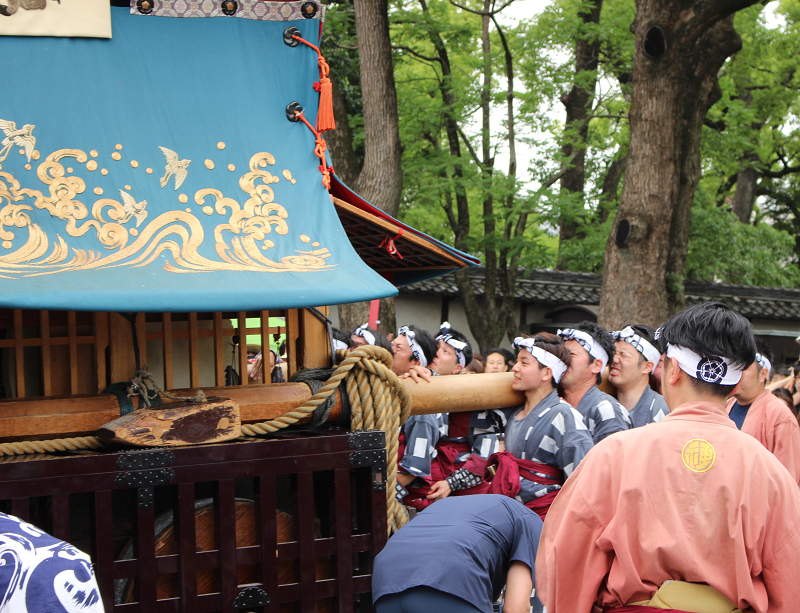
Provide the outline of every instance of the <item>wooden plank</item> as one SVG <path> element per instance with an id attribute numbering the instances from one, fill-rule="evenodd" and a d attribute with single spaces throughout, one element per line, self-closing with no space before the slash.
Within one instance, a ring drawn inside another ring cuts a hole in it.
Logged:
<path id="1" fill-rule="evenodd" d="M 140 367 L 144 367 L 147 363 L 146 322 L 146 317 L 145 313 L 138 313 L 136 316 L 136 331 L 140 360 Z"/>
<path id="2" fill-rule="evenodd" d="M 97 380 L 97 386 L 96 391 L 99 392 L 108 387 L 106 351 L 108 347 L 108 314 L 105 312 L 96 312 L 93 314 L 94 324 L 94 338 L 95 364 Z"/>
<path id="3" fill-rule="evenodd" d="M 350 469 L 336 469 L 334 478 L 335 492 L 335 531 L 337 547 L 336 552 L 336 568 L 338 607 L 338 611 L 351 611 L 353 607 L 353 562 L 352 539 L 351 488 Z"/>
<path id="4" fill-rule="evenodd" d="M 40 315 L 41 358 L 42 366 L 42 387 L 44 396 L 50 396 L 53 394 L 52 387 L 52 370 L 50 339 L 49 310 L 41 310 Z"/>
<path id="5" fill-rule="evenodd" d="M 271 377 L 270 356 L 269 311 L 261 311 L 259 315 L 261 343 L 262 351 L 262 363 L 263 367 L 261 383 L 268 385 L 272 385 Z"/>
<path id="6" fill-rule="evenodd" d="M 300 580 L 301 598 L 300 609 L 301 613 L 316 613 L 316 562 L 314 524 L 314 508 L 313 473 L 309 472 L 297 473 L 297 502 L 294 513 L 295 521 L 295 533 L 300 549 Z"/>
<path id="7" fill-rule="evenodd" d="M 22 344 L 23 334 L 22 309 L 14 309 L 13 313 L 14 325 L 15 372 L 16 390 L 16 397 L 21 398 L 26 396 L 25 387 L 24 353 Z"/>
<path id="8" fill-rule="evenodd" d="M 172 319 L 171 313 L 162 313 L 162 341 L 163 357 L 164 379 L 164 384 L 167 389 L 173 388 L 173 342 Z"/>
<path id="9" fill-rule="evenodd" d="M 246 340 L 247 334 L 247 326 L 246 322 L 247 316 L 246 312 L 242 311 L 238 313 L 238 333 L 239 337 L 238 356 L 238 367 L 241 383 L 243 385 L 249 385 L 247 354 L 247 344 Z"/>
<path id="10" fill-rule="evenodd" d="M 69 359 L 70 383 L 70 394 L 75 394 L 79 393 L 78 386 L 78 368 L 79 364 L 77 346 L 77 324 L 75 311 L 69 311 L 68 316 Z"/>
<path id="11" fill-rule="evenodd" d="M 154 611 L 157 599 L 157 584 L 158 574 L 155 551 L 155 541 L 154 508 L 143 509 L 138 503 L 135 508 L 135 556 L 138 561 L 138 577 L 136 584 L 138 595 L 138 601 L 141 605 L 143 611 Z"/>
<path id="12" fill-rule="evenodd" d="M 92 525 L 94 529 L 92 536 L 92 557 L 96 574 L 96 578 L 105 610 L 113 612 L 114 598 L 114 564 L 113 517 L 112 493 L 108 490 L 94 492 L 94 504 L 92 508 Z"/>
<path id="13" fill-rule="evenodd" d="M 300 331 L 300 347 L 298 361 L 298 368 L 304 369 L 309 368 L 327 368 L 331 366 L 330 340 L 326 324 L 308 309 L 301 309 L 299 313 Z"/>
<path id="14" fill-rule="evenodd" d="M 215 482 L 214 510 L 215 516 L 216 546 L 220 553 L 219 579 L 223 613 L 237 613 L 233 608 L 233 603 L 237 595 L 237 568 L 236 553 L 237 543 L 235 497 L 235 484 L 233 479 L 225 479 Z"/>
<path id="15" fill-rule="evenodd" d="M 52 535 L 56 538 L 68 542 L 70 539 L 70 524 L 69 501 L 69 494 L 58 494 L 52 496 L 51 500 L 52 504 L 52 520 L 53 530 Z"/>
<path id="16" fill-rule="evenodd" d="M 290 379 L 295 375 L 299 368 L 297 350 L 297 340 L 299 336 L 299 313 L 298 309 L 291 309 L 287 312 L 286 319 L 287 328 L 286 335 L 286 348 L 288 364 L 288 375 Z"/>
<path id="17" fill-rule="evenodd" d="M 190 385 L 197 388 L 200 384 L 199 367 L 198 332 L 198 321 L 196 312 L 191 312 L 188 314 L 189 336 L 189 347 L 190 379 Z"/>
<path id="18" fill-rule="evenodd" d="M 109 325 L 110 375 L 110 383 L 128 381 L 134 376 L 136 368 L 132 338 L 132 328 L 130 322 L 124 317 L 117 313 L 109 313 L 108 317 Z"/>
<path id="19" fill-rule="evenodd" d="M 260 475 L 256 481 L 256 506 L 257 516 L 256 529 L 257 541 L 261 546 L 261 561 L 260 568 L 262 585 L 267 594 L 276 596 L 278 592 L 277 530 L 276 511 L 277 507 L 276 492 L 276 480 L 274 475 Z M 265 608 L 264 613 L 279 613 L 279 603 L 277 597 L 272 597 L 269 605 Z"/>
<path id="20" fill-rule="evenodd" d="M 196 539 L 195 483 L 180 483 L 178 487 L 178 499 L 176 516 L 178 520 L 175 524 L 175 535 L 176 541 L 179 545 L 180 561 L 180 590 L 183 611 L 194 611 L 197 607 L 197 572 Z"/>
<path id="21" fill-rule="evenodd" d="M 213 317 L 214 349 L 214 363 L 215 385 L 220 386 L 225 386 L 225 359 L 222 314 L 221 312 L 214 312 Z"/>

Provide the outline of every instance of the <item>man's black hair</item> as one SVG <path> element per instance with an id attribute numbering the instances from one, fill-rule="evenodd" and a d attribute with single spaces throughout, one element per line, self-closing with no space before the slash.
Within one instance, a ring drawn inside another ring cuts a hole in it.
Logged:
<path id="1" fill-rule="evenodd" d="M 600 347 L 605 350 L 608 356 L 608 365 L 612 363 L 615 352 L 615 343 L 613 339 L 606 329 L 594 322 L 587 321 L 583 321 L 577 325 L 575 329 L 586 333 L 590 335 Z M 602 381 L 602 372 L 597 374 L 596 382 L 599 386 Z M 590 356 L 591 361 L 597 358 Z"/>
<path id="2" fill-rule="evenodd" d="M 341 342 L 345 344 L 348 348 L 352 349 L 354 347 L 354 343 L 352 342 L 350 333 L 345 330 L 341 330 L 337 328 L 331 328 L 333 339 Z"/>
<path id="3" fill-rule="evenodd" d="M 772 364 L 774 360 L 774 355 L 768 342 L 765 338 L 761 337 L 755 337 L 756 347 L 756 351 L 768 360 Z"/>
<path id="4" fill-rule="evenodd" d="M 438 344 L 430 333 L 423 329 L 414 325 L 406 326 L 415 333 L 415 341 L 419 344 L 422 349 L 428 364 L 430 364 L 435 357 L 438 348 Z"/>
<path id="5" fill-rule="evenodd" d="M 449 334 L 456 340 L 466 343 L 466 347 L 463 349 L 463 353 L 465 360 L 465 365 L 469 365 L 473 358 L 473 353 L 471 344 L 465 335 L 452 328 L 440 329 L 440 334 Z"/>
<path id="6" fill-rule="evenodd" d="M 385 335 L 370 327 L 368 327 L 365 329 L 374 336 L 375 340 L 375 345 L 386 349 L 391 353 L 391 344 L 388 340 Z M 359 325 L 351 331 L 351 336 L 359 329 Z"/>
<path id="7" fill-rule="evenodd" d="M 666 352 L 667 344 L 684 347 L 703 357 L 724 357 L 738 368 L 745 369 L 755 361 L 756 343 L 748 320 L 725 304 L 714 302 L 707 302 L 689 308 L 676 314 L 660 328 L 659 341 L 662 353 Z M 736 385 L 724 385 L 713 383 L 690 377 L 693 387 L 701 393 L 725 397 L 731 394 Z"/>
<path id="8" fill-rule="evenodd" d="M 503 348 L 493 348 L 486 351 L 482 354 L 485 360 L 488 360 L 488 356 L 494 353 L 501 355 L 504 359 L 509 370 L 514 366 L 515 361 L 515 357 L 513 353 L 507 349 Z"/>

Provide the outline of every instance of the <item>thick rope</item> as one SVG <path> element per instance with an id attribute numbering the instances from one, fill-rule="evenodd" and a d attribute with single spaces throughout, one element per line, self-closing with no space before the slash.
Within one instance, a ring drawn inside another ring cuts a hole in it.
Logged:
<path id="1" fill-rule="evenodd" d="M 406 421 L 411 409 L 411 397 L 392 369 L 392 355 L 386 350 L 377 346 L 365 345 L 348 353 L 343 351 L 337 355 L 344 359 L 322 388 L 301 406 L 275 419 L 257 424 L 242 424 L 242 433 L 248 436 L 256 436 L 271 433 L 296 423 L 310 414 L 345 381 L 345 388 L 351 407 L 351 426 L 352 430 L 371 429 L 384 430 L 387 440 L 387 515 L 390 533 L 396 531 L 408 521 L 408 515 L 403 506 L 395 500 L 395 493 L 400 425 Z"/>
<path id="2" fill-rule="evenodd" d="M 0 456 L 10 456 L 30 454 L 45 453 L 93 449 L 101 449 L 107 447 L 109 444 L 94 436 L 81 437 L 57 439 L 41 441 L 27 441 L 4 443 L 0 444 Z"/>

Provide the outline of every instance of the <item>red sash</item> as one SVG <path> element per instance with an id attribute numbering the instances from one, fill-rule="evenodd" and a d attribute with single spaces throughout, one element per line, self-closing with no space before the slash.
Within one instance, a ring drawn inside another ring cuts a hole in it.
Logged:
<path id="1" fill-rule="evenodd" d="M 501 494 L 515 499 L 520 491 L 520 477 L 542 485 L 559 485 L 564 483 L 563 471 L 554 466 L 517 458 L 509 452 L 503 451 L 492 455 L 487 461 L 485 473 L 485 480 L 491 483 L 489 493 Z M 558 490 L 524 503 L 526 507 L 534 511 L 544 520 L 548 510 L 558 492 Z"/>
<path id="2" fill-rule="evenodd" d="M 426 498 L 430 491 L 430 486 L 435 483 L 444 479 L 454 472 L 454 461 L 458 455 L 459 451 L 450 447 L 437 448 L 437 456 L 431 461 L 431 475 L 423 477 L 418 475 L 417 479 L 424 481 L 424 485 L 419 487 L 408 485 L 405 489 L 409 492 L 403 499 L 403 504 L 419 510 L 423 509 L 434 502 Z M 398 462 L 403 458 L 406 446 L 404 433 L 400 433 L 398 451 Z"/>
<path id="3" fill-rule="evenodd" d="M 623 607 L 607 607 L 603 609 L 603 613 L 689 613 L 689 611 L 685 611 L 682 609 L 660 609 L 656 607 L 649 607 L 645 605 L 634 605 L 630 604 Z"/>

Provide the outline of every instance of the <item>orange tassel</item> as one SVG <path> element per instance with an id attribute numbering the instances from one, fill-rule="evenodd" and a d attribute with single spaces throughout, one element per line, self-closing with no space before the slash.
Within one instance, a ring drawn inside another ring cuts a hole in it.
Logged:
<path id="1" fill-rule="evenodd" d="M 329 78 L 325 77 L 320 79 L 320 90 L 319 107 L 317 115 L 316 128 L 317 132 L 323 132 L 335 129 L 336 127 L 333 110 L 332 95 L 332 85 Z"/>

